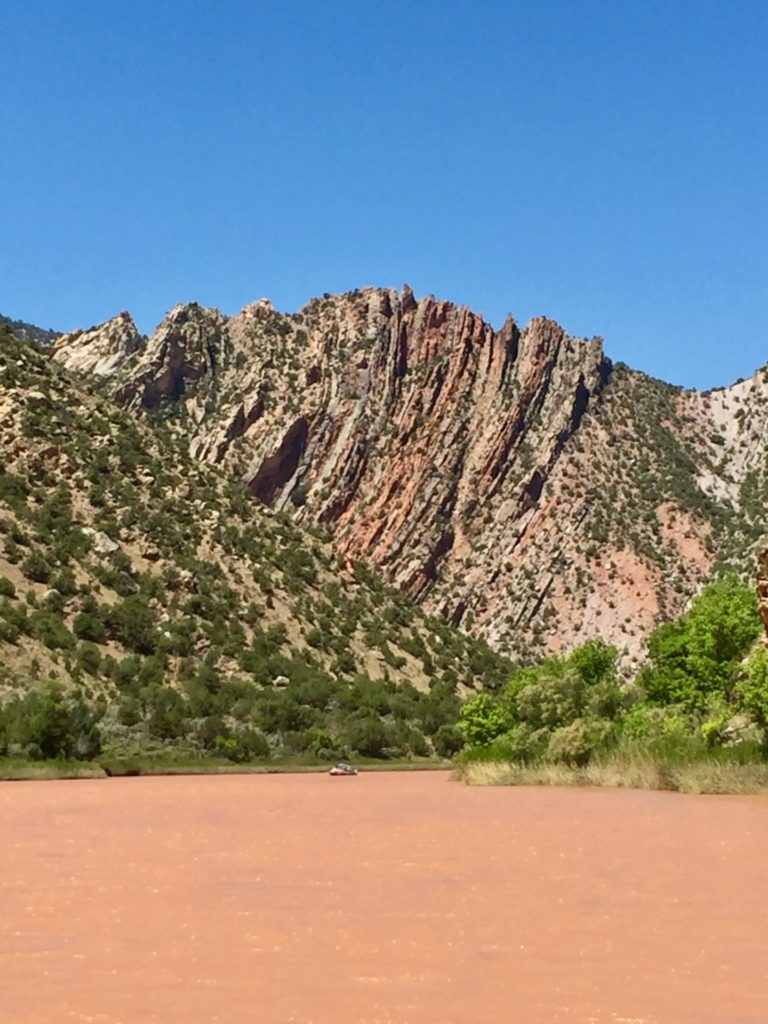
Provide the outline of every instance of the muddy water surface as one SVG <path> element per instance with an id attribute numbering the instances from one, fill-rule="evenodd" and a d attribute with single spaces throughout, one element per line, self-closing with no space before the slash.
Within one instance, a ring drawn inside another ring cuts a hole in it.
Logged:
<path id="1" fill-rule="evenodd" d="M 349 780 L 310 775 L 157 778 L 43 783 L 0 783 L 0 1021 L 4 1024 L 240 1024 L 459 1024 L 564 1022 L 586 1024 L 764 1024 L 768 1021 L 768 798 L 713 798 L 606 790 L 468 789 L 440 773 L 373 773 Z"/>

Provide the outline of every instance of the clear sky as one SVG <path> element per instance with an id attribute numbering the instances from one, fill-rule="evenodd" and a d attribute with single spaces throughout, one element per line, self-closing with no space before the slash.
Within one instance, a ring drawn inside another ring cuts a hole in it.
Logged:
<path id="1" fill-rule="evenodd" d="M 128 308 L 147 333 L 176 302 L 195 300 L 232 313 L 263 295 L 290 312 L 314 295 L 369 285 L 402 286 L 468 304 L 498 325 L 509 311 L 522 323 L 537 313 L 553 317 L 575 335 L 603 335 L 608 355 L 671 381 L 702 387 L 728 383 L 768 361 L 768 4 L 763 0 L 510 0 L 506 2 L 411 0 L 280 0 L 0 0 L 0 312 L 60 330 L 89 325 Z"/>

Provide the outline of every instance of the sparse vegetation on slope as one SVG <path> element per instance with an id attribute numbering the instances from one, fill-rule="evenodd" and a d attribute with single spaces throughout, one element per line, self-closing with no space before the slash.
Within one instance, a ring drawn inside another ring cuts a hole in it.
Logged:
<path id="1" fill-rule="evenodd" d="M 255 497 L 305 523 L 323 524 L 344 556 L 363 559 L 424 605 L 506 653 L 528 662 L 599 636 L 617 648 L 623 671 L 636 670 L 654 626 L 679 614 L 711 574 L 734 570 L 746 578 L 753 568 L 754 544 L 766 529 L 768 380 L 765 370 L 729 388 L 703 393 L 676 388 L 606 359 L 600 339 L 572 339 L 554 322 L 538 317 L 521 331 L 510 318 L 498 332 L 471 310 L 410 292 L 371 288 L 312 300 L 300 312 L 286 316 L 262 300 L 232 318 L 192 303 L 174 308 L 150 338 L 142 340 L 126 313 L 106 325 L 62 338 L 55 356 L 66 365 L 98 376 L 106 389 L 141 418 L 184 432 L 194 455 L 247 482 Z"/>
<path id="2" fill-rule="evenodd" d="M 60 336 L 60 332 L 50 329 L 45 329 L 20 320 L 14 320 L 0 314 L 0 330 L 5 329 L 20 340 L 43 345 L 50 345 Z"/>
<path id="3" fill-rule="evenodd" d="M 509 672 L 506 663 L 483 644 L 428 616 L 361 564 L 342 566 L 325 538 L 297 527 L 289 515 L 262 509 L 240 484 L 190 457 L 180 436 L 159 425 L 151 429 L 77 382 L 43 353 L 0 330 L 0 753 L 37 757 L 114 758 L 172 750 L 244 761 L 272 756 L 332 757 L 351 752 L 378 758 L 453 754 L 461 742 L 455 729 L 461 693 L 483 685 L 498 685 Z"/>

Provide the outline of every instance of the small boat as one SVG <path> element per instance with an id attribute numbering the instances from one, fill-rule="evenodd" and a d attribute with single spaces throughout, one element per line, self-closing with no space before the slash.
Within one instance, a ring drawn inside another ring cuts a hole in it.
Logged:
<path id="1" fill-rule="evenodd" d="M 358 770 L 345 762 L 340 762 L 330 769 L 329 774 L 334 777 L 345 776 L 355 776 L 358 774 Z"/>

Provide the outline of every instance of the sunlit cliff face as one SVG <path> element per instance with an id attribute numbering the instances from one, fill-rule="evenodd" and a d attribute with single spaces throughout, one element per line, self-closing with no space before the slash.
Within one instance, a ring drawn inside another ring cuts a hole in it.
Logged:
<path id="1" fill-rule="evenodd" d="M 682 392 L 607 360 L 600 340 L 575 340 L 554 322 L 538 317 L 521 331 L 511 318 L 497 331 L 471 310 L 429 297 L 418 300 L 407 286 L 402 292 L 375 288 L 314 300 L 293 316 L 279 313 L 264 299 L 231 318 L 193 304 L 175 308 L 147 341 L 140 339 L 126 314 L 99 328 L 61 338 L 54 356 L 69 366 L 100 376 L 113 394 L 138 413 L 179 423 L 197 457 L 220 464 L 246 483 L 256 499 L 327 527 L 345 559 L 366 559 L 420 602 L 507 651 L 521 655 L 566 649 L 597 634 L 618 646 L 627 665 L 640 656 L 645 638 L 658 621 L 680 611 L 713 567 L 717 557 L 743 567 L 762 528 L 764 471 L 761 438 L 768 425 L 768 401 L 764 373 L 718 393 Z"/>

